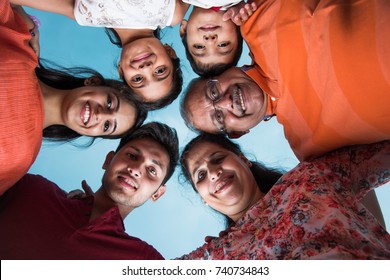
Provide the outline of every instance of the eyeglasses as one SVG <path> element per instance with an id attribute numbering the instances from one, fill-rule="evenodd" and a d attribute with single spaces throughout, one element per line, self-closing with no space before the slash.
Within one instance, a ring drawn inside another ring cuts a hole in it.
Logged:
<path id="1" fill-rule="evenodd" d="M 214 108 L 214 113 L 212 116 L 212 121 L 217 128 L 217 129 L 223 133 L 226 133 L 225 118 L 223 111 L 216 107 L 215 103 L 216 103 L 222 99 L 223 95 L 222 91 L 218 80 L 216 80 L 212 79 L 212 80 L 207 81 L 206 90 L 206 99 L 207 97 L 211 101 Z"/>

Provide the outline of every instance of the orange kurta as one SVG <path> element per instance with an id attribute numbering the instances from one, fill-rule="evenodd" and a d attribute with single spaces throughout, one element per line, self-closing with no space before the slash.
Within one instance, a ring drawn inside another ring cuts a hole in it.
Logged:
<path id="1" fill-rule="evenodd" d="M 280 0 L 257 0 L 258 9 L 241 28 L 242 34 L 250 49 L 255 66 L 246 72 L 250 76 L 264 89 L 269 96 L 268 113 L 276 113 L 278 121 L 283 125 L 285 136 L 298 159 L 302 161 L 319 156 L 331 150 L 348 145 L 370 143 L 390 139 L 390 0 L 322 0 L 318 1 Z"/>
<path id="2" fill-rule="evenodd" d="M 17 182 L 28 170 L 34 161 L 39 151 L 42 142 L 43 114 L 42 94 L 34 70 L 37 65 L 38 60 L 34 52 L 28 43 L 31 37 L 26 25 L 21 17 L 12 11 L 8 0 L 2 0 L 0 6 L 0 121 L 1 125 L 0 142 L 0 195 Z"/>

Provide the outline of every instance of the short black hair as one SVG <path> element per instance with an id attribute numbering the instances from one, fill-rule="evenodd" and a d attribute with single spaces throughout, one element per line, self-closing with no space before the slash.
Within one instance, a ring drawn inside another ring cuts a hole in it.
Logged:
<path id="1" fill-rule="evenodd" d="M 229 63 L 224 64 L 220 63 L 219 64 L 207 63 L 208 64 L 200 63 L 196 63 L 194 59 L 189 50 L 187 40 L 187 32 L 185 31 L 182 37 L 182 42 L 185 48 L 186 56 L 192 68 L 195 73 L 202 77 L 209 77 L 218 76 L 226 70 L 233 66 L 236 66 L 241 56 L 243 48 L 243 38 L 240 31 L 240 27 L 236 25 L 237 45 L 237 49 L 234 54 L 233 60 Z"/>
<path id="2" fill-rule="evenodd" d="M 176 166 L 178 161 L 179 155 L 178 149 L 179 143 L 176 131 L 174 128 L 172 128 L 165 124 L 157 122 L 151 122 L 142 126 L 126 136 L 122 138 L 119 145 L 116 150 L 116 153 L 129 142 L 133 140 L 145 138 L 151 139 L 163 146 L 167 153 L 169 157 L 169 165 L 167 169 L 167 174 L 163 180 L 162 185 L 164 185 L 170 178 L 174 172 Z"/>

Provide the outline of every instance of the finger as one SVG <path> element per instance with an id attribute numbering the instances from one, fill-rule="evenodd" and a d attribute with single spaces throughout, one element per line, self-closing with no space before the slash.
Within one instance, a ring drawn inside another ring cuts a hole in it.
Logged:
<path id="1" fill-rule="evenodd" d="M 244 21 L 245 21 L 249 18 L 246 10 L 245 9 L 241 9 L 240 12 L 241 20 Z"/>
<path id="2" fill-rule="evenodd" d="M 74 190 L 70 191 L 67 195 L 67 198 L 76 199 L 81 197 L 84 193 L 80 190 Z"/>
<path id="3" fill-rule="evenodd" d="M 92 195 L 94 194 L 91 188 L 87 183 L 86 180 L 83 180 L 81 184 L 84 191 L 87 197 L 88 196 Z"/>
<path id="4" fill-rule="evenodd" d="M 252 2 L 251 5 L 252 11 L 256 11 L 257 9 L 257 4 L 254 2 Z"/>
<path id="5" fill-rule="evenodd" d="M 234 14 L 234 10 L 232 9 L 228 9 L 223 15 L 222 19 L 223 21 L 227 21 L 233 18 Z"/>
<path id="6" fill-rule="evenodd" d="M 254 13 L 253 12 L 250 4 L 246 4 L 245 7 L 246 13 L 249 17 L 250 16 Z"/>
<path id="7" fill-rule="evenodd" d="M 217 237 L 210 236 L 206 236 L 205 238 L 205 242 L 208 243 L 209 243 L 214 239 Z"/>

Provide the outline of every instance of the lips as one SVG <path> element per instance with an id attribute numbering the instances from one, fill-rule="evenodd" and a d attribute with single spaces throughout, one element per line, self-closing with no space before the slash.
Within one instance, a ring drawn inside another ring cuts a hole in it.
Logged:
<path id="1" fill-rule="evenodd" d="M 120 181 L 122 186 L 126 187 L 124 188 L 129 188 L 135 190 L 135 191 L 138 190 L 139 186 L 139 185 L 131 176 L 121 175 L 120 174 L 119 179 Z"/>
<path id="2" fill-rule="evenodd" d="M 87 125 L 90 120 L 91 116 L 91 110 L 90 105 L 87 101 L 82 109 L 80 114 L 81 120 L 84 125 Z"/>
<path id="3" fill-rule="evenodd" d="M 201 30 L 207 32 L 212 32 L 218 29 L 221 26 L 210 24 L 206 24 L 208 25 L 204 25 L 199 28 Z"/>
<path id="4" fill-rule="evenodd" d="M 216 182 L 214 186 L 215 188 L 214 190 L 214 194 L 217 194 L 222 192 L 226 189 L 232 184 L 234 177 L 233 175 L 229 175 L 231 176 L 226 176 L 220 179 Z"/>
<path id="5" fill-rule="evenodd" d="M 242 91 L 240 87 L 238 86 L 236 86 L 233 91 L 232 96 L 233 104 L 234 108 L 238 110 L 239 114 L 239 116 L 243 116 L 245 114 L 246 108 L 244 96 Z"/>
<path id="6" fill-rule="evenodd" d="M 152 54 L 148 52 L 146 53 L 145 53 L 138 55 L 131 60 L 131 63 L 142 61 L 148 59 Z"/>

